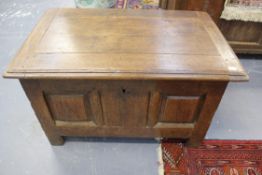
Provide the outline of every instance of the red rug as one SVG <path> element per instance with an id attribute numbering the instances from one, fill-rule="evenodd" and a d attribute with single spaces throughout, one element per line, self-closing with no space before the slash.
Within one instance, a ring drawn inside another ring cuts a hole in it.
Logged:
<path id="1" fill-rule="evenodd" d="M 212 140 L 204 141 L 202 145 L 197 148 L 186 148 L 181 144 L 168 140 L 164 140 L 166 141 L 162 141 L 162 151 L 164 166 L 165 175 L 262 175 L 262 141 L 234 141 Z"/>

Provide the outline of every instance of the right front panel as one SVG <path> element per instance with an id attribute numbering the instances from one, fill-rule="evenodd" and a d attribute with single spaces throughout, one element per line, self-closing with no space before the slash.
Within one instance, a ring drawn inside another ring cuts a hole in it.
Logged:
<path id="1" fill-rule="evenodd" d="M 177 128 L 182 128 L 186 129 L 191 132 L 193 136 L 193 132 L 198 133 L 199 130 L 199 135 L 203 136 L 207 130 L 210 124 L 212 118 L 217 107 L 224 92 L 227 82 L 208 82 L 186 81 L 165 81 L 163 82 L 157 82 L 156 87 L 155 95 L 151 95 L 151 103 L 156 104 L 151 106 L 149 113 L 149 123 L 153 128 L 161 130 L 163 128 L 167 129 L 171 132 L 172 131 L 176 131 Z"/>

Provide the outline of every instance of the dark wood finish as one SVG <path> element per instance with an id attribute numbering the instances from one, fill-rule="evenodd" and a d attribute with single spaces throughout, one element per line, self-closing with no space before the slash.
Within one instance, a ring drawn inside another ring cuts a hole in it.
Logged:
<path id="1" fill-rule="evenodd" d="M 38 81 L 31 80 L 27 80 L 25 84 L 24 81 L 25 80 L 20 80 L 22 86 L 27 96 L 30 101 L 32 106 L 39 121 L 43 129 L 51 144 L 56 145 L 61 145 L 65 142 L 64 141 L 63 137 L 58 134 L 55 130 L 55 122 L 49 111 L 48 107 L 44 98 L 42 91 L 39 91 L 40 87 Z"/>
<path id="2" fill-rule="evenodd" d="M 162 11 L 152 10 L 148 11 L 140 10 L 136 11 L 130 10 L 101 10 L 65 9 L 63 10 L 49 10 L 29 37 L 25 44 L 12 63 L 5 75 L 6 77 L 23 78 L 69 78 L 108 79 L 108 77 L 115 79 L 168 79 L 172 80 L 181 79 L 186 79 L 205 80 L 209 79 L 238 81 L 248 79 L 236 56 L 229 46 L 216 26 L 206 13 L 200 12 L 168 11 Z M 110 15 L 115 17 L 109 18 Z"/>
<path id="3" fill-rule="evenodd" d="M 225 37 L 236 53 L 247 53 L 262 54 L 262 23 L 254 22 L 248 22 L 232 20 L 233 21 L 227 21 L 220 18 L 222 12 L 224 7 L 225 0 L 161 0 L 160 7 L 164 9 L 175 10 L 185 10 L 200 11 L 204 11 L 208 13 L 216 23 L 219 27 Z"/>
<path id="4" fill-rule="evenodd" d="M 189 139 L 190 145 L 197 145 L 203 138 L 208 128 L 210 122 L 226 86 L 228 82 L 170 81 L 143 81 L 139 80 L 135 81 L 125 80 L 102 80 L 98 81 L 92 80 L 30 80 L 22 79 L 21 83 L 27 95 L 30 100 L 43 127 L 50 127 L 47 132 L 53 131 L 61 136 L 105 136 L 120 137 L 124 136 L 129 137 L 173 137 L 185 139 Z M 86 95 L 95 92 L 99 94 L 93 103 L 96 103 L 100 105 L 82 105 L 85 104 L 90 104 L 94 97 Z M 61 137 L 56 137 L 60 140 L 53 141 L 53 137 L 49 140 L 53 144 L 60 144 Z M 196 130 L 195 129 L 201 119 L 203 120 L 200 128 Z M 46 98 L 50 94 L 58 94 L 56 97 Z M 78 111 L 71 110 L 77 106 Z M 193 134 L 197 138 L 190 138 Z M 42 94 L 37 96 L 33 94 Z M 86 116 L 89 116 L 88 121 Z"/>
<path id="5" fill-rule="evenodd" d="M 240 53 L 246 53 L 261 54 L 262 52 L 262 23 L 253 22 L 233 21 L 220 20 L 220 21 L 219 25 L 222 32 L 226 37 L 230 45 L 231 45 L 235 52 Z"/>
<path id="6" fill-rule="evenodd" d="M 200 97 L 202 96 L 166 96 L 162 103 L 162 108 L 161 106 L 162 111 L 161 113 L 160 120 L 163 122 L 180 122 L 184 123 L 189 122 L 193 122 L 199 110 L 201 110 L 202 106 L 200 106 L 201 102 L 200 101 Z"/>
<path id="7" fill-rule="evenodd" d="M 63 136 L 144 137 L 167 137 L 185 139 L 189 145 L 194 146 L 199 144 L 203 139 L 226 87 L 229 81 L 247 81 L 248 77 L 235 55 L 209 16 L 202 12 L 162 11 L 153 10 L 149 11 L 115 10 L 97 10 L 62 9 L 48 11 L 36 27 L 8 69 L 4 76 L 8 78 L 15 78 L 19 79 L 51 144 L 58 145 L 63 143 Z M 170 35 L 176 38 L 175 41 Z"/>
<path id="8" fill-rule="evenodd" d="M 222 11 L 224 7 L 224 2 L 225 0 L 183 0 L 162 0 L 160 4 L 160 6 L 162 9 L 175 10 L 183 10 L 200 11 L 204 11 L 208 13 L 216 23 L 218 23 Z"/>
<path id="9" fill-rule="evenodd" d="M 63 95 L 65 94 L 59 95 L 55 94 L 47 94 L 46 97 L 47 103 L 54 119 L 55 120 L 75 121 L 83 121 L 88 120 L 88 116 L 86 111 L 85 110 L 89 108 L 84 106 L 84 95 L 82 94 L 79 95 L 77 94 Z"/>

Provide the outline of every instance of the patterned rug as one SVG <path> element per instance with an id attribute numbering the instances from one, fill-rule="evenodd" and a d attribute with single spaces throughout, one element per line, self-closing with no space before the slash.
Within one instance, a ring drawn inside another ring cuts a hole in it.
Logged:
<path id="1" fill-rule="evenodd" d="M 253 7 L 258 8 L 256 7 L 260 7 L 261 9 L 262 5 L 262 1 L 260 0 L 231 0 L 229 1 L 230 5 L 237 6 Z"/>
<path id="2" fill-rule="evenodd" d="M 159 0 L 75 0 L 76 6 L 76 7 L 81 8 L 119 8 L 124 9 L 122 8 L 135 9 L 155 9 L 159 8 Z"/>
<path id="3" fill-rule="evenodd" d="M 221 18 L 228 20 L 240 20 L 245 21 L 262 22 L 262 0 L 226 0 L 225 3 L 224 9 L 222 13 Z"/>
<path id="4" fill-rule="evenodd" d="M 224 141 L 214 140 L 204 141 L 202 145 L 197 148 L 188 148 L 184 147 L 181 143 L 176 143 L 171 140 L 163 140 L 162 143 L 162 155 L 164 163 L 164 167 L 165 175 L 262 175 L 262 141 Z"/>
<path id="5" fill-rule="evenodd" d="M 117 0 L 116 6 L 114 7 L 118 8 L 122 8 L 135 9 L 155 9 L 159 8 L 159 0 Z"/>

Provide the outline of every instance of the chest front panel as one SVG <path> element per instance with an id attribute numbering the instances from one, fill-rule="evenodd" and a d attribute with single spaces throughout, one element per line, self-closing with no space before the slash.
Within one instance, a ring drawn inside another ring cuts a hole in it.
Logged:
<path id="1" fill-rule="evenodd" d="M 23 80 L 21 84 L 33 83 L 37 83 L 39 88 L 37 90 L 42 96 L 49 114 L 50 119 L 54 122 L 56 129 L 64 135 L 66 135 L 74 128 L 78 128 L 78 132 L 74 131 L 69 133 L 75 135 L 81 134 L 93 136 L 97 136 L 104 135 L 108 136 L 155 137 L 170 137 L 189 138 L 198 122 L 201 115 L 209 115 L 208 110 L 213 107 L 223 94 L 226 83 L 222 82 L 211 83 L 207 82 L 185 81 L 114 81 L 106 80 L 102 81 L 82 80 Z"/>

